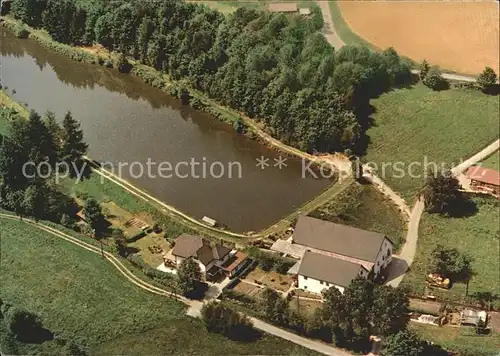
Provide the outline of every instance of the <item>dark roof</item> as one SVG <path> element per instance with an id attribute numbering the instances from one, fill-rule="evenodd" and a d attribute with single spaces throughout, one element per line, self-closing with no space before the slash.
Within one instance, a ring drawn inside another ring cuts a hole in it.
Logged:
<path id="1" fill-rule="evenodd" d="M 173 248 L 172 254 L 175 256 L 179 256 L 185 258 L 193 257 L 197 256 L 197 252 L 205 245 L 209 245 L 209 241 L 204 239 L 199 236 L 195 236 L 187 234 L 183 234 L 176 238 L 174 249 Z"/>
<path id="2" fill-rule="evenodd" d="M 478 166 L 472 166 L 467 170 L 466 175 L 469 179 L 489 184 L 497 186 L 500 186 L 500 172 L 495 170 Z"/>
<path id="3" fill-rule="evenodd" d="M 300 216 L 297 221 L 293 235 L 293 241 L 298 244 L 359 259 L 364 261 L 375 262 L 383 242 L 387 237 L 379 233 L 363 230 L 318 219 L 307 216 Z"/>
<path id="4" fill-rule="evenodd" d="M 186 234 L 181 234 L 176 240 L 172 255 L 185 258 L 194 257 L 207 266 L 212 260 L 222 260 L 231 250 L 231 249 L 222 245 L 216 244 L 214 248 L 211 246 L 209 241 L 199 236 L 195 236 Z"/>
<path id="5" fill-rule="evenodd" d="M 329 256 L 309 251 L 306 251 L 302 259 L 298 273 L 300 275 L 335 284 L 340 286 L 347 287 L 353 279 L 359 275 L 360 270 L 365 269 L 359 264 Z"/>
<path id="6" fill-rule="evenodd" d="M 223 259 L 228 253 L 232 251 L 233 250 L 225 246 L 218 244 L 217 243 L 213 249 L 213 257 L 216 259 Z"/>

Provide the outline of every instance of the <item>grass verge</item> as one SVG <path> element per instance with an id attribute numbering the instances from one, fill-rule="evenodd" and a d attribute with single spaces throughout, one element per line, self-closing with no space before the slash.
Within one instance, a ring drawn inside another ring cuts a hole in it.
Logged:
<path id="1" fill-rule="evenodd" d="M 420 223 L 419 238 L 415 259 L 408 273 L 402 283 L 421 295 L 426 287 L 425 277 L 428 272 L 431 252 L 438 243 L 447 247 L 456 248 L 461 252 L 469 254 L 473 259 L 471 264 L 473 275 L 468 284 L 464 283 L 454 283 L 450 290 L 433 290 L 432 293 L 445 300 L 451 300 L 459 302 L 466 301 L 477 293 L 486 292 L 498 295 L 500 275 L 499 247 L 500 231 L 500 217 L 498 213 L 500 208 L 500 201 L 492 197 L 474 197 L 474 201 L 477 205 L 478 211 L 473 216 L 460 218 L 449 218 L 434 214 L 424 214 Z"/>
<path id="2" fill-rule="evenodd" d="M 177 301 L 151 294 L 125 281 L 109 263 L 101 257 L 21 222 L 2 220 L 1 230 L 1 265 L 0 274 L 2 282 L 1 298 L 15 305 L 39 314 L 45 326 L 61 338 L 69 340 L 79 340 L 95 354 L 135 354 L 164 355 L 166 349 L 168 354 L 268 354 L 281 353 L 298 355 L 310 354 L 310 351 L 277 338 L 265 335 L 257 341 L 249 343 L 234 342 L 219 335 L 208 333 L 200 321 L 185 316 L 185 306 Z M 18 344 L 19 354 L 63 354 L 62 346 L 55 341 L 48 341 L 41 344 Z"/>
<path id="3" fill-rule="evenodd" d="M 378 169 L 377 174 L 390 186 L 410 202 L 414 200 L 425 181 L 424 174 L 427 170 L 425 166 L 429 163 L 435 163 L 439 166 L 453 166 L 476 153 L 499 137 L 498 116 L 498 97 L 486 95 L 476 90 L 454 89 L 438 92 L 432 91 L 420 83 L 411 88 L 394 90 L 371 101 L 375 109 L 373 126 L 367 131 L 370 141 L 368 152 L 364 159 L 377 165 Z"/>
<path id="4" fill-rule="evenodd" d="M 500 171 L 500 151 L 496 151 L 496 152 L 479 163 L 482 167 L 493 169 L 499 171 Z"/>
<path id="5" fill-rule="evenodd" d="M 368 47 L 371 51 L 380 51 L 381 49 L 375 46 L 362 38 L 352 31 L 347 23 L 342 16 L 341 11 L 336 1 L 329 1 L 330 11 L 335 30 L 335 31 L 343 42 L 350 45 L 359 45 Z"/>
<path id="6" fill-rule="evenodd" d="M 443 347 L 454 354 L 461 355 L 488 356 L 497 354 L 500 347 L 500 334 L 494 333 L 487 335 L 477 335 L 474 328 L 468 327 L 454 328 L 456 327 L 440 327 L 410 323 L 409 329 L 418 334 L 422 339 L 433 342 Z"/>
<path id="7" fill-rule="evenodd" d="M 406 229 L 406 223 L 398 209 L 390 200 L 386 198 L 371 185 L 368 184 L 364 185 L 353 181 L 348 188 L 343 191 L 331 200 L 314 210 L 309 215 L 317 218 L 358 228 L 382 233 L 390 237 L 394 244 L 395 252 L 399 249 L 404 242 L 404 236 Z"/>

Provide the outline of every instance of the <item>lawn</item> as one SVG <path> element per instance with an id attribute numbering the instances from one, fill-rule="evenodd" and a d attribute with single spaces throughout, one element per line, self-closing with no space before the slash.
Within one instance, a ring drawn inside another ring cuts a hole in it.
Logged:
<path id="1" fill-rule="evenodd" d="M 439 243 L 445 246 L 457 248 L 460 252 L 467 253 L 474 259 L 471 264 L 473 275 L 469 283 L 468 296 L 472 296 L 479 292 L 489 292 L 494 295 L 498 294 L 500 277 L 499 245 L 500 233 L 500 218 L 499 213 L 500 201 L 492 197 L 476 197 L 473 201 L 477 204 L 478 212 L 472 216 L 460 218 L 449 218 L 434 214 L 424 214 L 420 223 L 419 237 L 415 259 L 403 282 L 414 290 L 422 292 L 426 284 L 424 280 L 430 260 L 429 256 L 434 248 Z M 466 283 L 455 283 L 449 291 L 443 290 L 435 291 L 440 297 L 460 301 L 465 297 L 467 288 Z"/>
<path id="2" fill-rule="evenodd" d="M 417 333 L 421 338 L 435 343 L 450 351 L 454 351 L 459 355 L 490 356 L 497 355 L 500 348 L 500 333 L 494 333 L 484 336 L 477 335 L 474 328 L 464 327 L 460 328 L 452 327 L 439 327 L 414 323 L 410 323 L 409 329 Z"/>
<path id="3" fill-rule="evenodd" d="M 500 171 L 500 151 L 498 151 L 492 155 L 488 157 L 480 163 L 481 167 L 484 167 Z"/>
<path id="4" fill-rule="evenodd" d="M 295 297 L 293 297 L 290 301 L 289 303 L 290 309 L 297 312 L 302 315 L 306 316 L 312 316 L 315 310 L 321 308 L 322 308 L 323 304 L 320 300 L 308 300 Z"/>
<path id="5" fill-rule="evenodd" d="M 312 353 L 295 345 L 267 335 L 252 343 L 237 343 L 217 335 L 208 333 L 199 321 L 185 316 L 185 306 L 180 302 L 148 293 L 128 282 L 108 262 L 97 255 L 47 234 L 21 222 L 1 220 L 1 267 L 0 272 L 2 287 L 0 294 L 3 300 L 41 315 L 44 326 L 64 339 L 79 339 L 90 348 L 91 354 L 142 354 L 153 355 L 176 354 L 265 354 L 281 353 L 303 355 Z M 62 349 L 54 340 L 39 344 L 22 344 L 19 350 L 21 354 L 62 354 Z"/>
<path id="6" fill-rule="evenodd" d="M 390 186 L 410 202 L 414 200 L 425 181 L 423 173 L 428 163 L 436 163 L 439 167 L 457 164 L 476 153 L 499 137 L 499 118 L 498 97 L 486 95 L 476 90 L 464 90 L 454 89 L 438 92 L 432 91 L 420 83 L 409 89 L 400 89 L 384 94 L 370 103 L 375 107 L 374 124 L 367 132 L 370 142 L 365 160 L 378 166 L 377 174 Z"/>
<path id="7" fill-rule="evenodd" d="M 387 199 L 371 185 L 364 185 L 353 182 L 351 186 L 330 201 L 308 215 L 338 223 L 385 234 L 391 238 L 395 245 L 395 249 L 398 250 L 404 241 L 404 236 L 406 229 L 406 223 L 398 209 L 391 201 Z"/>

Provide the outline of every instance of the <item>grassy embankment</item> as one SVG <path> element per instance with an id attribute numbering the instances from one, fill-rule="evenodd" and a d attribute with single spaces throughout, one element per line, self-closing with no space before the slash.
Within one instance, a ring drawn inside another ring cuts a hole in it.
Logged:
<path id="1" fill-rule="evenodd" d="M 337 223 L 377 232 L 382 233 L 390 237 L 394 243 L 396 252 L 401 247 L 404 242 L 404 236 L 406 229 L 406 223 L 397 208 L 390 200 L 386 198 L 371 185 L 363 185 L 356 182 L 352 182 L 349 187 L 336 197 L 325 204 L 319 207 L 308 215 Z"/>
<path id="2" fill-rule="evenodd" d="M 433 342 L 441 346 L 447 350 L 455 352 L 454 355 L 472 356 L 486 356 L 497 355 L 500 347 L 500 333 L 493 333 L 485 336 L 476 334 L 475 328 L 469 327 L 439 327 L 414 323 L 410 323 L 409 329 L 417 333 L 422 339 Z"/>
<path id="3" fill-rule="evenodd" d="M 431 252 L 438 243 L 451 248 L 457 248 L 460 252 L 469 254 L 473 260 L 471 264 L 472 276 L 468 284 L 468 289 L 466 283 L 454 283 L 450 290 L 437 290 L 432 292 L 444 299 L 462 301 L 467 296 L 473 296 L 477 293 L 488 292 L 494 295 L 498 295 L 500 276 L 499 246 L 500 232 L 500 217 L 498 213 L 500 208 L 500 201 L 492 197 L 476 197 L 472 199 L 477 205 L 478 212 L 469 217 L 453 218 L 443 217 L 436 214 L 424 214 L 420 223 L 419 238 L 415 260 L 403 283 L 409 286 L 416 291 L 422 293 L 425 287 L 425 276 L 428 271 Z M 500 301 L 496 301 L 497 306 L 500 306 Z"/>
<path id="4" fill-rule="evenodd" d="M 3 300 L 41 315 L 44 326 L 61 337 L 70 340 L 78 340 L 89 347 L 91 354 L 145 354 L 152 355 L 175 354 L 268 354 L 280 353 L 302 355 L 312 352 L 279 339 L 265 335 L 257 341 L 248 343 L 233 342 L 221 336 L 207 332 L 200 321 L 186 317 L 184 304 L 168 298 L 150 294 L 126 281 L 108 262 L 97 255 L 38 230 L 21 222 L 1 220 L 1 262 L 0 274 L 2 282 L 1 296 Z M 58 355 L 63 353 L 63 348 L 54 341 L 48 341 L 41 344 L 18 344 L 20 354 L 40 353 Z"/>
<path id="5" fill-rule="evenodd" d="M 413 202 L 425 181 L 423 163 L 428 162 L 453 166 L 476 153 L 499 137 L 498 116 L 498 97 L 486 95 L 476 90 L 454 89 L 437 92 L 431 90 L 420 83 L 411 88 L 394 90 L 371 101 L 375 109 L 373 127 L 366 131 L 371 140 L 365 160 L 376 164 L 379 168 L 378 175 L 392 188 L 403 195 L 408 202 Z M 404 176 L 397 178 L 397 168 L 404 168 Z M 384 163 L 392 166 L 387 166 L 384 174 L 381 170 Z M 410 177 L 409 170 L 410 168 L 415 178 Z"/>
<path id="6" fill-rule="evenodd" d="M 347 23 L 342 16 L 340 8 L 336 1 L 329 1 L 330 12 L 335 29 L 335 31 L 340 38 L 345 44 L 366 46 L 373 51 L 379 51 L 380 49 L 362 38 L 352 31 Z"/>

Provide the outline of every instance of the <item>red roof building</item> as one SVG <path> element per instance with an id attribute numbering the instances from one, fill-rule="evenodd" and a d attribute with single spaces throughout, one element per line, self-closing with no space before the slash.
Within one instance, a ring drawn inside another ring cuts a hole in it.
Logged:
<path id="1" fill-rule="evenodd" d="M 495 170 L 478 166 L 472 166 L 466 171 L 465 175 L 470 181 L 471 188 L 475 190 L 491 194 L 497 197 L 500 197 L 500 172 Z"/>

